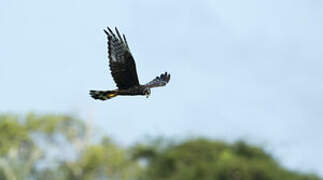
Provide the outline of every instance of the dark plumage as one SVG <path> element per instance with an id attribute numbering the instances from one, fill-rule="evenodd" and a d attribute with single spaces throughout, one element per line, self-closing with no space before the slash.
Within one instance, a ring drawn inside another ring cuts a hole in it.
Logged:
<path id="1" fill-rule="evenodd" d="M 146 84 L 140 85 L 138 78 L 135 61 L 131 53 L 124 34 L 123 34 L 122 38 L 117 28 L 115 29 L 117 37 L 112 30 L 108 26 L 107 30 L 103 29 L 108 38 L 108 50 L 109 64 L 112 76 L 118 88 L 119 89 L 105 91 L 91 90 L 90 94 L 94 99 L 105 100 L 110 99 L 116 96 L 121 95 L 126 95 L 130 96 L 139 95 L 144 95 L 149 96 L 151 92 L 150 88 L 164 86 L 168 83 L 170 79 L 170 75 L 166 72 L 162 74 Z"/>

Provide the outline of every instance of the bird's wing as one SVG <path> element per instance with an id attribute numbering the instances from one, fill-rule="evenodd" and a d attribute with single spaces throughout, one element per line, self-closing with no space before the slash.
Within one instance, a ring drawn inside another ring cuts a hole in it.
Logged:
<path id="1" fill-rule="evenodd" d="M 169 75 L 166 71 L 165 73 L 160 75 L 161 76 L 158 76 L 154 79 L 146 84 L 144 85 L 147 87 L 152 88 L 157 87 L 164 86 L 169 82 L 170 78 L 170 73 Z"/>
<path id="2" fill-rule="evenodd" d="M 108 37 L 108 50 L 109 64 L 112 76 L 119 89 L 127 89 L 134 86 L 139 85 L 139 82 L 134 59 L 131 54 L 124 34 L 122 39 L 121 35 L 116 27 L 115 30 L 117 34 L 117 36 L 114 34 L 112 30 L 108 27 L 108 29 L 104 31 Z"/>

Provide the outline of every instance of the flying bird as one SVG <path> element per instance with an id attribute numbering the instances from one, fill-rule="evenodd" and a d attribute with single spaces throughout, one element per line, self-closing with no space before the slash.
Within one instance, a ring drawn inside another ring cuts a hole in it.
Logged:
<path id="1" fill-rule="evenodd" d="M 121 36 L 117 28 L 115 28 L 116 36 L 114 33 L 108 26 L 104 31 L 107 36 L 108 40 L 108 51 L 109 65 L 112 76 L 118 88 L 114 90 L 108 90 L 104 91 L 100 90 L 90 90 L 90 94 L 92 98 L 99 100 L 106 100 L 120 95 L 125 96 L 129 96 L 144 95 L 148 98 L 151 93 L 151 88 L 164 86 L 168 83 L 170 79 L 170 75 L 166 72 L 155 78 L 151 81 L 143 85 L 139 83 L 138 77 L 136 69 L 135 61 L 130 51 L 125 35 Z"/>

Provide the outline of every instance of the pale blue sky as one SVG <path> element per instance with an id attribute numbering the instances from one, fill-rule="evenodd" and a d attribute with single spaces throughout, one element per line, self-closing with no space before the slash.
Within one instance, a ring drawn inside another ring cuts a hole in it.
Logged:
<path id="1" fill-rule="evenodd" d="M 310 172 L 318 172 L 323 175 L 322 159 L 317 158 L 323 153 L 323 109 L 323 60 L 323 0 L 273 0 L 269 1 L 243 0 L 197 0 L 162 0 L 158 1 L 146 0 L 95 1 L 61 0 L 50 1 L 36 0 L 1 0 L 0 5 L 0 112 L 11 112 L 22 113 L 32 111 L 37 112 L 76 113 L 85 118 L 89 118 L 94 129 L 102 133 L 110 135 L 123 143 L 131 143 L 141 139 L 146 135 L 159 135 L 183 137 L 201 135 L 230 141 L 242 138 L 266 146 L 285 166 Z M 108 25 L 112 27 L 117 26 L 122 33 L 126 34 L 131 50 L 136 60 L 139 78 L 143 84 L 163 72 L 168 71 L 173 75 L 170 84 L 165 88 L 153 89 L 151 97 L 119 97 L 107 102 L 93 101 L 88 94 L 89 89 L 112 89 L 116 87 L 108 70 L 106 38 L 102 30 Z"/>

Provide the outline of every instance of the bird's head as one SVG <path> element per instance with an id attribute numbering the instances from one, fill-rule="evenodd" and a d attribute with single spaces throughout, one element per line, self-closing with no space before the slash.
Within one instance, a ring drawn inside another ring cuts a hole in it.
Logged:
<path id="1" fill-rule="evenodd" d="M 145 88 L 144 90 L 144 94 L 146 97 L 147 98 L 150 96 L 151 92 L 150 88 Z"/>

